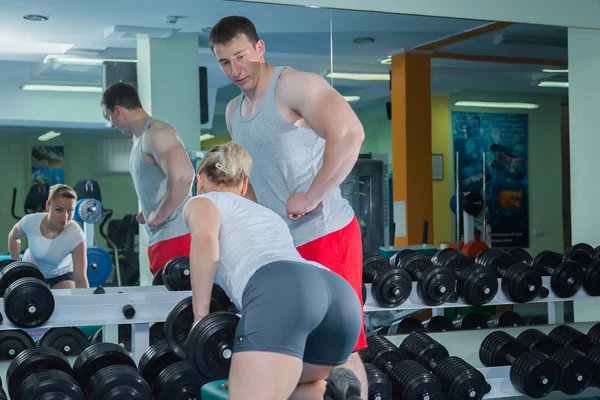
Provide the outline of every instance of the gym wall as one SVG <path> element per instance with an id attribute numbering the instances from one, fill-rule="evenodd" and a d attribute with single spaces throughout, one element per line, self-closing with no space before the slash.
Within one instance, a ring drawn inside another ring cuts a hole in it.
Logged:
<path id="1" fill-rule="evenodd" d="M 544 249 L 563 252 L 562 183 L 560 105 L 560 97 L 555 95 L 545 95 L 518 93 L 518 99 L 527 102 L 537 102 L 541 106 L 535 110 L 517 110 L 529 114 L 529 143 L 530 246 L 529 251 L 534 254 Z M 433 243 L 437 245 L 443 241 L 452 241 L 455 215 L 449 210 L 449 200 L 454 191 L 455 184 L 453 171 L 454 165 L 450 127 L 450 113 L 454 108 L 453 103 L 459 99 L 490 101 L 515 101 L 515 94 L 508 93 L 474 92 L 465 92 L 448 96 L 432 96 L 432 153 L 444 155 L 444 179 L 440 181 L 433 181 L 434 227 Z M 356 106 L 355 110 L 365 129 L 366 137 L 360 152 L 389 153 L 391 165 L 391 122 L 387 117 L 384 99 Z M 461 111 L 503 112 L 503 110 L 485 109 L 472 109 L 460 107 Z M 534 230 L 543 230 L 543 236 L 534 236 Z"/>

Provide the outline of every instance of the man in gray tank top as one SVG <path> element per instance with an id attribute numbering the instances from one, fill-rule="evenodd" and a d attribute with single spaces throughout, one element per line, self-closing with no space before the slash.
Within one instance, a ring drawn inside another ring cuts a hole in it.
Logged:
<path id="1" fill-rule="evenodd" d="M 254 160 L 247 196 L 274 211 L 287 222 L 298 250 L 304 259 L 320 263 L 343 277 L 351 284 L 362 304 L 362 243 L 360 229 L 352 207 L 342 196 L 339 186 L 351 171 L 358 157 L 364 136 L 363 126 L 345 99 L 319 75 L 295 70 L 291 68 L 270 66 L 265 60 L 265 44 L 258 36 L 252 22 L 245 17 L 233 16 L 222 19 L 211 30 L 209 44 L 226 76 L 241 89 L 242 93 L 228 104 L 226 112 L 226 123 L 233 140 L 243 146 Z M 363 331 L 345 367 L 352 370 L 361 382 L 363 398 L 367 399 L 367 381 L 364 367 L 356 351 L 367 347 L 365 335 Z"/>
<path id="2" fill-rule="evenodd" d="M 105 118 L 117 129 L 127 135 L 133 135 L 133 144 L 130 156 L 129 166 L 134 185 L 142 210 L 137 216 L 137 221 L 144 226 L 149 236 L 148 251 L 151 272 L 154 276 L 171 259 L 177 256 L 189 256 L 191 237 L 182 217 L 182 208 L 191 196 L 191 188 L 195 174 L 190 160 L 183 144 L 172 126 L 149 116 L 143 108 L 136 89 L 129 84 L 118 82 L 109 86 L 102 95 L 101 104 Z"/>

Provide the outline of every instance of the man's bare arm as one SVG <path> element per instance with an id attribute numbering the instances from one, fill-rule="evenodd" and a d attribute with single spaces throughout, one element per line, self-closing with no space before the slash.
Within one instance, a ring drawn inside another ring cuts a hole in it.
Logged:
<path id="1" fill-rule="evenodd" d="M 315 206 L 326 198 L 329 193 L 341 184 L 351 171 L 358 157 L 364 137 L 364 130 L 360 121 L 348 103 L 327 81 L 317 74 L 296 71 L 292 71 L 281 76 L 277 92 L 278 100 L 292 109 L 301 116 L 308 125 L 320 136 L 326 140 L 322 166 L 313 181 L 307 193 L 308 200 Z"/>
<path id="2" fill-rule="evenodd" d="M 156 220 L 163 221 L 169 217 L 184 201 L 189 194 L 194 177 L 194 170 L 185 148 L 173 129 L 169 127 L 149 129 L 145 137 L 147 138 L 148 150 L 167 177 L 166 194 L 156 212 Z"/>

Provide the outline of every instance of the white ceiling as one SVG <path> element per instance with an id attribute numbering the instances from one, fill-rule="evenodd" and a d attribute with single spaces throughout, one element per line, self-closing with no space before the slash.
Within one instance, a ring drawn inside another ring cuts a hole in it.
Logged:
<path id="1" fill-rule="evenodd" d="M 287 64 L 301 69 L 324 73 L 329 70 L 331 50 L 333 52 L 334 72 L 388 72 L 389 66 L 377 62 L 388 55 L 489 23 L 489 21 L 478 21 L 324 9 L 214 0 L 105 0 L 101 2 L 89 0 L 3 0 L 0 16 L 0 42 L 17 41 L 64 43 L 74 45 L 68 53 L 92 52 L 100 58 L 136 58 L 136 39 L 106 37 L 105 32 L 115 25 L 171 29 L 181 32 L 198 34 L 201 62 L 209 68 L 208 86 L 219 89 L 217 99 L 219 108 L 239 91 L 224 78 L 207 46 L 208 34 L 201 29 L 213 26 L 221 18 L 228 15 L 244 15 L 253 20 L 267 47 L 267 60 L 275 64 Z M 432 91 L 440 93 L 462 90 L 495 90 L 566 94 L 566 89 L 537 88 L 536 80 L 550 75 L 541 73 L 542 66 L 535 65 L 475 62 L 434 58 L 432 62 Z M 101 85 L 101 67 L 42 64 L 47 53 L 29 54 L 18 52 L 0 52 L 0 83 L 20 85 L 28 82 L 45 83 L 61 82 Z M 567 48 L 500 44 L 492 43 L 498 34 L 567 40 L 567 29 L 543 26 L 532 26 L 519 24 L 446 47 L 439 51 L 457 53 L 567 60 Z M 388 82 L 363 82 L 338 80 L 333 83 L 343 95 L 359 94 L 364 101 L 389 96 Z M 40 14 L 50 17 L 46 22 L 33 22 L 22 19 L 25 14 Z M 375 42 L 367 44 L 355 44 L 351 40 L 358 37 L 373 37 Z M 175 24 L 167 24 L 163 17 L 173 15 L 183 17 Z M 330 46 L 330 22 L 333 27 L 333 50 Z"/>

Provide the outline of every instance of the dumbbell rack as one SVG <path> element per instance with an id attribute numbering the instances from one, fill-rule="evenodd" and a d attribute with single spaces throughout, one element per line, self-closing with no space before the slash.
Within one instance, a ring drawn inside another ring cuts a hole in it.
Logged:
<path id="1" fill-rule="evenodd" d="M 56 289 L 52 290 L 55 301 L 55 309 L 50 319 L 38 329 L 58 327 L 103 325 L 103 342 L 118 343 L 118 324 L 130 324 L 132 333 L 132 357 L 137 364 L 143 353 L 149 346 L 149 332 L 150 324 L 157 322 L 164 322 L 171 309 L 182 299 L 191 296 L 191 291 L 168 291 L 162 286 L 145 286 L 141 287 L 107 287 L 104 294 L 94 294 L 94 288 L 86 289 Z M 0 325 L 0 330 L 23 329 L 13 324 L 5 317 Z M 126 319 L 122 308 L 127 305 L 134 306 L 135 314 L 132 319 Z M 4 306 L 0 300 L 0 312 L 4 316 Z"/>
<path id="2" fill-rule="evenodd" d="M 543 325 L 475 330 L 461 330 L 441 332 L 425 332 L 430 336 L 449 349 L 451 355 L 459 356 L 483 373 L 491 387 L 491 391 L 485 395 L 483 399 L 518 398 L 529 398 L 515 389 L 509 378 L 510 366 L 492 367 L 484 367 L 479 359 L 478 352 L 481 343 L 486 336 L 495 331 L 502 330 L 516 337 L 523 331 L 530 328 L 535 328 L 545 333 L 549 333 L 553 329 L 555 324 L 564 324 L 564 302 L 576 300 L 600 300 L 600 297 L 589 296 L 582 288 L 574 296 L 567 298 L 561 298 L 555 295 L 550 287 L 550 276 L 542 276 L 542 283 L 549 291 L 549 295 L 544 298 L 539 297 L 527 303 L 516 303 L 508 299 L 501 290 L 501 278 L 498 279 L 498 291 L 496 295 L 486 306 L 542 303 L 546 303 L 548 308 L 548 325 Z M 436 306 L 425 305 L 417 295 L 417 282 L 413 282 L 412 290 L 408 299 L 401 306 L 394 308 L 379 307 L 372 296 L 371 291 L 371 284 L 366 284 L 367 292 L 367 297 L 364 307 L 365 327 L 373 326 L 372 320 L 377 319 L 377 313 L 402 311 L 392 317 L 397 320 L 421 310 L 432 309 L 432 315 L 443 315 L 443 308 L 474 307 L 460 299 L 454 303 L 449 302 Z M 543 399 L 567 399 L 600 396 L 600 388 L 588 388 L 577 395 L 567 395 L 559 391 L 555 391 Z M 586 334 L 596 322 L 566 324 Z M 386 336 L 392 343 L 398 346 L 408 334 L 399 334 Z M 595 305 L 590 301 L 590 306 Z"/>

